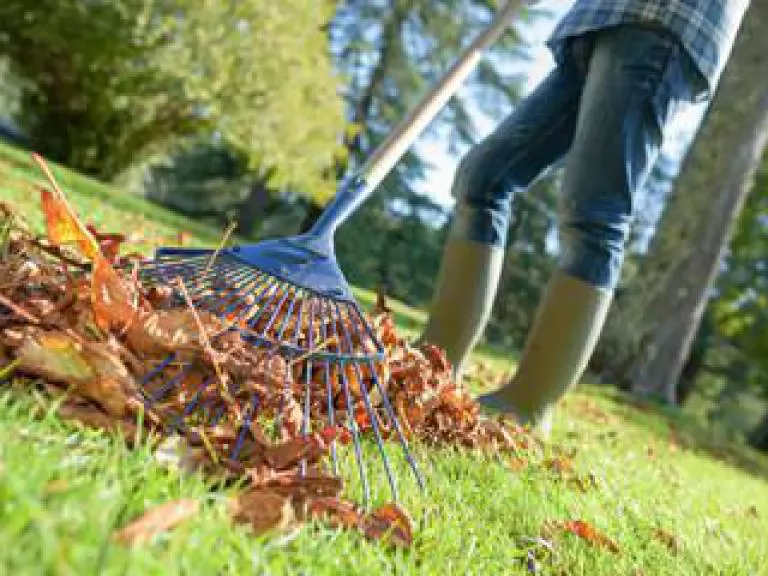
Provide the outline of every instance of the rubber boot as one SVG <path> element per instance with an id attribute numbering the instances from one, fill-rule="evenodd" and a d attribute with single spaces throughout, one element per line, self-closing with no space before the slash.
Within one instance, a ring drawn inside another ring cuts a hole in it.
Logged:
<path id="1" fill-rule="evenodd" d="M 523 425 L 529 424 L 542 436 L 547 437 L 551 430 L 554 405 L 582 376 L 599 338 L 612 300 L 612 292 L 598 288 L 581 280 L 558 271 L 551 280 L 540 304 L 521 359 L 515 374 L 509 383 L 496 391 L 479 397 L 478 401 L 484 411 L 509 415 Z"/>
<path id="2" fill-rule="evenodd" d="M 482 335 L 492 309 L 503 265 L 504 249 L 470 241 L 449 238 L 446 244 L 427 325 L 418 342 L 435 344 L 444 349 L 453 367 L 454 379 L 459 382 L 463 369 L 472 349 Z"/>

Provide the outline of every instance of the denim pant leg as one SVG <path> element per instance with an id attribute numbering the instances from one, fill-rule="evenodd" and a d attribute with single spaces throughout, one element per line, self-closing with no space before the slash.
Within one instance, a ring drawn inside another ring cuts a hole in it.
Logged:
<path id="1" fill-rule="evenodd" d="M 655 161 L 663 139 L 664 127 L 685 102 L 691 99 L 697 78 L 686 53 L 676 39 L 660 31 L 634 26 L 621 26 L 575 41 L 591 43 L 585 83 L 575 135 L 566 162 L 560 208 L 560 267 L 568 273 L 601 288 L 614 289 L 620 275 L 625 245 L 629 233 L 637 193 L 642 188 Z"/>
<path id="2" fill-rule="evenodd" d="M 467 153 L 460 163 L 454 181 L 452 193 L 457 200 L 450 234 L 452 238 L 473 241 L 498 247 L 505 247 L 509 225 L 512 197 L 515 192 L 526 188 L 545 171 L 564 156 L 570 146 L 577 121 L 580 96 L 583 88 L 583 75 L 570 60 L 556 68 L 539 86 L 535 91 L 520 103 L 512 113 L 493 133 Z"/>

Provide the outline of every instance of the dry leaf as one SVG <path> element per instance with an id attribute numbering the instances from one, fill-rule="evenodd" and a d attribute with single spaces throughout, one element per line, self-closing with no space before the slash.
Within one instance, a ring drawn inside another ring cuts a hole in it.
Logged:
<path id="1" fill-rule="evenodd" d="M 21 346 L 15 352 L 19 370 L 55 381 L 68 383 L 85 382 L 98 376 L 85 356 L 83 346 L 68 335 L 59 331 L 47 331 L 35 329 L 29 329 L 23 333 Z"/>
<path id="2" fill-rule="evenodd" d="M 376 540 L 383 539 L 398 546 L 410 547 L 413 542 L 412 522 L 404 510 L 394 503 L 389 503 L 364 516 L 360 522 L 360 529 L 366 537 Z"/>
<path id="3" fill-rule="evenodd" d="M 344 528 L 349 529 L 358 528 L 362 518 L 359 510 L 352 502 L 335 497 L 321 497 L 310 500 L 308 507 L 308 514 L 311 519 L 321 519 L 327 521 L 332 528 Z"/>
<path id="4" fill-rule="evenodd" d="M 199 511 L 199 501 L 186 499 L 169 502 L 156 507 L 149 510 L 117 532 L 113 536 L 116 541 L 128 545 L 138 545 L 146 543 L 155 537 L 174 528 L 183 522 L 197 515 Z"/>
<path id="5" fill-rule="evenodd" d="M 679 554 L 681 547 L 680 539 L 675 535 L 660 528 L 656 528 L 654 531 L 654 538 L 665 546 L 674 554 Z"/>
<path id="6" fill-rule="evenodd" d="M 140 354 L 156 355 L 174 352 L 186 349 L 197 350 L 205 347 L 200 337 L 200 330 L 193 311 L 188 308 L 176 308 L 168 310 L 161 310 L 142 315 L 140 319 L 129 327 L 126 333 L 128 343 L 133 351 Z M 198 315 L 203 326 L 209 336 L 218 333 L 223 327 L 223 323 L 207 311 L 199 311 Z"/>
<path id="7" fill-rule="evenodd" d="M 62 419 L 66 420 L 77 421 L 90 428 L 102 430 L 109 432 L 118 432 L 123 436 L 127 444 L 132 445 L 137 437 L 137 427 L 132 421 L 126 420 L 120 420 L 106 414 L 93 405 L 83 404 L 76 404 L 72 402 L 67 402 L 59 407 L 57 413 Z"/>
<path id="8" fill-rule="evenodd" d="M 40 188 L 42 209 L 44 214 L 48 239 L 54 244 L 59 245 L 75 244 L 83 255 L 89 259 L 95 258 L 100 252 L 98 244 L 79 220 L 63 196 L 44 188 Z"/>
<path id="9" fill-rule="evenodd" d="M 136 292 L 130 284 L 118 274 L 109 262 L 102 255 L 97 255 L 94 259 L 91 292 L 94 319 L 99 327 L 105 330 L 113 328 L 124 329 L 132 325 L 136 319 L 138 313 Z"/>
<path id="10" fill-rule="evenodd" d="M 251 488 L 240 494 L 231 503 L 230 513 L 234 521 L 243 524 L 247 524 L 257 535 L 273 530 L 281 530 L 286 528 L 295 521 L 295 514 L 290 498 L 269 489 L 261 488 Z"/>

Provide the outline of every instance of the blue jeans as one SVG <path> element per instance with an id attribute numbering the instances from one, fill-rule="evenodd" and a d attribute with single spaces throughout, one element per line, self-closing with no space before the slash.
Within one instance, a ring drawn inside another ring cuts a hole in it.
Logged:
<path id="1" fill-rule="evenodd" d="M 666 127 L 682 106 L 692 102 L 701 79 L 693 63 L 677 39 L 660 30 L 631 25 L 623 25 L 573 38 L 562 62 L 513 112 L 491 135 L 468 152 L 459 165 L 452 190 L 457 203 L 450 236 L 500 247 L 505 246 L 514 193 L 528 187 L 540 176 L 565 157 L 565 169 L 559 209 L 560 269 L 600 288 L 612 289 L 618 280 L 637 197 L 657 157 Z"/>

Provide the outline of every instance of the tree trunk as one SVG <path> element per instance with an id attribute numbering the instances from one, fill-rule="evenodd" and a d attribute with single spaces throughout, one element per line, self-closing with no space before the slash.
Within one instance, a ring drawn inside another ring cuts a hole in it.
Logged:
<path id="1" fill-rule="evenodd" d="M 257 179 L 252 183 L 247 197 L 239 209 L 237 217 L 238 230 L 238 234 L 245 236 L 249 236 L 253 234 L 256 229 L 256 223 L 262 219 L 268 199 L 269 193 L 265 179 Z"/>
<path id="2" fill-rule="evenodd" d="M 768 138 L 768 39 L 763 24 L 768 20 L 768 2 L 753 3 L 746 17 L 718 91 L 686 160 L 648 256 L 643 264 L 629 302 L 625 302 L 624 326 L 632 326 L 637 335 L 635 353 L 624 374 L 634 392 L 662 397 L 671 404 L 677 401 L 677 385 L 707 304 L 709 294 L 728 246 L 734 226 L 748 194 Z"/>
<path id="3" fill-rule="evenodd" d="M 767 410 L 759 425 L 753 430 L 748 439 L 750 445 L 759 450 L 766 452 L 768 452 L 768 412 Z"/>

